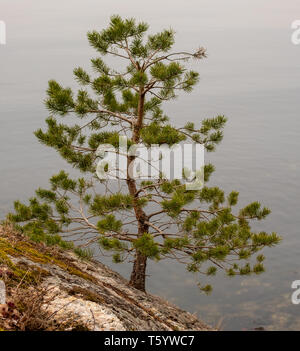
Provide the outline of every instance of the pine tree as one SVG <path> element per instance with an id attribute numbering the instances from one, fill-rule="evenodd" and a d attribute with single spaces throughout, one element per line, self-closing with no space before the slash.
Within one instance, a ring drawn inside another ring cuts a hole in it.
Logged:
<path id="1" fill-rule="evenodd" d="M 222 139 L 226 117 L 220 116 L 200 121 L 198 127 L 193 123 L 187 123 L 181 128 L 172 125 L 162 109 L 163 102 L 175 99 L 179 91 L 190 93 L 199 80 L 199 74 L 183 66 L 187 61 L 205 59 L 206 49 L 200 48 L 194 52 L 173 52 L 174 32 L 169 29 L 153 35 L 145 36 L 149 26 L 145 23 L 138 23 L 133 19 L 123 19 L 118 16 L 112 16 L 107 30 L 88 32 L 89 43 L 100 55 L 90 60 L 96 77 L 93 77 L 80 67 L 74 70 L 75 78 L 82 88 L 76 93 L 53 80 L 49 81 L 45 104 L 52 115 L 46 119 L 47 131 L 40 129 L 34 133 L 41 143 L 54 148 L 69 164 L 83 172 L 83 178 L 73 179 L 63 170 L 50 179 L 51 189 L 38 189 L 28 205 L 15 201 L 15 212 L 8 215 L 8 219 L 16 224 L 19 229 L 36 241 L 45 241 L 49 244 L 69 245 L 61 238 L 84 239 L 86 247 L 98 241 L 101 249 L 111 253 L 114 262 L 122 262 L 133 257 L 134 261 L 130 282 L 135 288 L 144 291 L 147 260 L 174 259 L 187 265 L 188 271 L 214 275 L 219 268 L 231 276 L 263 272 L 263 254 L 257 255 L 255 261 L 250 259 L 263 247 L 276 245 L 280 240 L 276 233 L 252 232 L 250 221 L 263 219 L 271 212 L 256 201 L 239 210 L 233 210 L 238 201 L 238 192 L 232 191 L 227 197 L 220 188 L 206 186 L 196 191 L 187 190 L 185 184 L 179 180 L 158 179 L 151 181 L 141 181 L 131 178 L 128 173 L 121 188 L 117 189 L 109 180 L 101 181 L 95 176 L 98 145 L 105 144 L 118 146 L 120 133 L 128 136 L 128 146 L 140 143 L 172 145 L 187 140 L 202 144 L 208 152 L 214 151 Z M 214 170 L 213 165 L 207 163 L 204 170 L 204 177 L 206 183 Z M 117 58 L 118 69 L 111 68 L 104 60 L 106 56 L 110 59 Z M 201 290 L 209 292 L 212 287 L 200 285 Z M 135 156 L 128 156 L 131 162 Z"/>

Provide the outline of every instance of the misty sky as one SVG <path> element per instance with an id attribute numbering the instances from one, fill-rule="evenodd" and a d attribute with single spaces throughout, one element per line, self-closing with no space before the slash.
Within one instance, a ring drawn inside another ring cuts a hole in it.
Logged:
<path id="1" fill-rule="evenodd" d="M 200 28 L 260 28 L 283 28 L 290 27 L 290 23 L 294 20 L 300 18 L 300 7 L 299 0 L 290 0 L 286 1 L 278 0 L 190 0 L 186 1 L 170 0 L 155 0 L 149 1 L 125 0 L 53 0 L 49 1 L 31 0 L 22 1 L 18 0 L 0 0 L 0 19 L 6 21 L 9 28 L 9 37 L 23 39 L 29 36 L 48 36 L 63 31 L 67 31 L 71 23 L 77 22 L 78 32 L 88 24 L 92 27 L 101 26 L 111 14 L 117 14 L 136 17 L 151 22 L 153 26 L 159 27 L 163 24 L 175 26 L 177 30 L 187 26 L 191 29 Z"/>

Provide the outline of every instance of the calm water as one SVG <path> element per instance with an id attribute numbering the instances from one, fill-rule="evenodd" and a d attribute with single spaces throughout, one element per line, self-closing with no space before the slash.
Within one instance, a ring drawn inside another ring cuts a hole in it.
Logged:
<path id="1" fill-rule="evenodd" d="M 173 263 L 150 264 L 148 290 L 165 298 L 194 313 L 207 322 L 215 325 L 222 322 L 222 329 L 239 330 L 256 328 L 300 330 L 300 306 L 291 305 L 291 282 L 300 278 L 300 232 L 299 200 L 300 158 L 299 152 L 300 121 L 299 116 L 300 98 L 300 47 L 290 44 L 290 23 L 300 17 L 300 3 L 292 0 L 287 5 L 280 1 L 236 1 L 191 1 L 186 8 L 181 1 L 167 1 L 157 10 L 158 1 L 138 6 L 139 2 L 101 1 L 88 0 L 84 2 L 74 1 L 58 0 L 43 2 L 31 0 L 22 3 L 12 0 L 0 0 L 0 19 L 7 22 L 7 45 L 0 48 L 0 218 L 4 217 L 15 199 L 27 200 L 37 186 L 46 186 L 49 176 L 66 166 L 54 151 L 39 145 L 31 132 L 43 125 L 48 114 L 43 105 L 44 94 L 49 78 L 56 78 L 63 84 L 73 86 L 72 69 L 79 64 L 88 68 L 89 58 L 97 55 L 88 46 L 84 35 L 88 30 L 103 27 L 111 14 L 118 13 L 143 19 L 150 23 L 155 31 L 170 25 L 177 30 L 177 46 L 183 49 L 196 48 L 199 44 L 207 47 L 210 58 L 194 66 L 201 74 L 201 83 L 191 95 L 185 96 L 165 107 L 169 115 L 178 126 L 188 120 L 197 122 L 206 117 L 224 114 L 229 118 L 224 140 L 215 153 L 206 157 L 216 165 L 216 171 L 210 182 L 228 190 L 240 190 L 241 205 L 258 200 L 272 209 L 272 215 L 256 228 L 260 230 L 276 231 L 285 239 L 277 248 L 265 250 L 267 272 L 260 276 L 230 279 L 220 274 L 211 281 L 214 287 L 212 295 L 208 297 L 198 291 L 194 276 L 185 272 L 184 267 Z M 129 270 L 128 266 L 112 266 L 127 277 Z M 172 9 L 166 9 L 172 3 Z"/>

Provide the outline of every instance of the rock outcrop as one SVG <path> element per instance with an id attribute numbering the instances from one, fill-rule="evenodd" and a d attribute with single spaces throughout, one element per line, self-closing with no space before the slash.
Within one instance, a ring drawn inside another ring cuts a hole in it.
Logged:
<path id="1" fill-rule="evenodd" d="M 0 305 L 0 330 L 29 330 L 33 329 L 62 330 L 114 330 L 118 331 L 127 330 L 160 330 L 212 330 L 212 328 L 204 324 L 191 314 L 186 312 L 156 296 L 141 292 L 129 286 L 126 280 L 101 263 L 91 260 L 83 260 L 79 258 L 71 251 L 66 251 L 56 247 L 48 247 L 41 243 L 36 243 L 29 240 L 9 227 L 0 227 L 0 279 L 6 283 L 7 303 Z"/>

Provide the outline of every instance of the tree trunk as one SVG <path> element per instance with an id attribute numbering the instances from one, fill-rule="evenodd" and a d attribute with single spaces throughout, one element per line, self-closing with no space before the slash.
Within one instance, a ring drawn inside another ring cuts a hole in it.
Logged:
<path id="1" fill-rule="evenodd" d="M 145 292 L 146 268 L 147 261 L 147 257 L 143 255 L 137 250 L 136 250 L 134 263 L 131 275 L 130 281 L 130 285 L 137 289 Z M 131 179 L 129 172 L 129 168 L 127 168 L 127 183 L 129 191 L 133 198 L 135 215 L 138 222 L 138 237 L 141 237 L 143 234 L 148 232 L 149 227 L 146 223 L 148 219 L 144 211 L 138 204 L 137 191 L 135 179 Z M 144 109 L 145 97 L 144 88 L 140 86 L 140 93 L 137 111 L 137 120 L 134 124 L 133 129 L 132 141 L 137 144 L 140 139 L 140 132 L 143 125 Z M 135 156 L 128 156 L 128 167 L 133 160 L 134 162 Z"/>
<path id="2" fill-rule="evenodd" d="M 136 254 L 132 272 L 131 275 L 130 281 L 130 285 L 139 290 L 145 292 L 145 285 L 146 273 L 147 257 L 143 255 L 138 251 L 136 251 Z"/>

